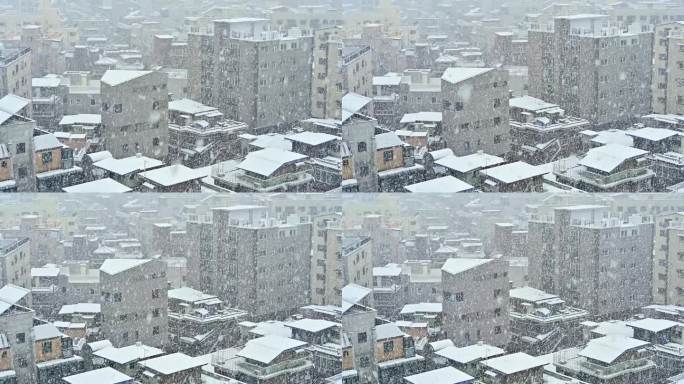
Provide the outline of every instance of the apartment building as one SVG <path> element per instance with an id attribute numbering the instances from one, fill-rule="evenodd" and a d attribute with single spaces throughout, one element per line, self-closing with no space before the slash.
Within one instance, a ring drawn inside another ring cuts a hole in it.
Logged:
<path id="1" fill-rule="evenodd" d="M 292 313 L 309 302 L 307 292 L 310 286 L 311 234 L 311 223 L 284 223 L 271 220 L 253 222 L 230 222 L 230 212 L 222 209 L 214 209 L 214 230 L 212 256 L 216 277 L 212 288 L 209 292 L 215 294 L 229 305 L 247 311 L 256 318 L 275 317 L 282 317 Z"/>
<path id="2" fill-rule="evenodd" d="M 107 150 L 117 159 L 139 154 L 159 160 L 167 159 L 168 151 L 169 135 L 168 130 L 168 92 L 167 88 L 168 74 L 161 72 L 121 70 L 109 70 L 102 77 L 100 94 L 102 105 L 101 119 L 102 125 L 103 148 Z"/>
<path id="3" fill-rule="evenodd" d="M 29 289 L 31 288 L 31 255 L 29 238 L 17 238 L 13 239 L 5 238 L 0 238 L 0 286 L 11 284 Z"/>
<path id="4" fill-rule="evenodd" d="M 218 20 L 214 22 L 214 33 L 212 37 L 199 37 L 190 39 L 190 49 L 193 57 L 207 55 L 213 58 L 213 62 L 200 62 L 195 65 L 191 65 L 189 77 L 190 81 L 199 80 L 199 97 L 192 93 L 193 98 L 203 103 L 215 106 L 230 119 L 244 122 L 251 128 L 257 130 L 266 130 L 289 126 L 296 122 L 310 117 L 313 45 L 312 36 L 303 36 L 300 30 L 289 30 L 288 35 L 268 30 L 268 19 L 247 18 Z M 281 72 L 282 67 L 287 67 L 291 70 L 286 75 Z M 203 70 L 210 74 L 205 77 L 197 72 Z M 204 50 L 203 46 L 212 46 L 211 50 Z M 272 101 L 279 100 L 278 104 Z"/>
<path id="5" fill-rule="evenodd" d="M 16 296 L 16 298 L 8 301 L 0 298 L 0 330 L 1 328 L 0 337 L 3 341 L 3 352 L 9 352 L 9 356 L 5 355 L 1 360 L 0 375 L 8 375 L 13 383 L 22 384 L 33 384 L 37 383 L 37 374 L 34 344 L 33 323 L 34 311 L 23 305 L 23 300 L 16 300 L 22 296 Z"/>
<path id="6" fill-rule="evenodd" d="M 338 292 L 333 291 L 336 287 L 337 275 L 337 270 L 334 266 L 338 264 L 338 255 L 341 251 L 337 239 L 337 234 L 341 231 L 339 228 L 341 215 L 336 213 L 331 213 L 316 216 L 312 218 L 312 250 L 310 279 L 311 279 L 310 287 L 311 303 L 315 305 L 325 305 L 329 304 L 336 305 L 340 302 L 342 285 L 338 287 Z"/>
<path id="7" fill-rule="evenodd" d="M 651 299 L 651 281 L 643 276 L 652 276 L 653 270 L 652 262 L 654 225 L 634 215 L 627 221 L 610 217 L 607 206 L 583 205 L 555 208 L 552 218 L 530 221 L 528 225 L 528 241 L 527 254 L 529 261 L 529 271 L 530 285 L 546 292 L 558 295 L 566 300 L 569 305 L 587 310 L 593 315 L 603 317 L 632 311 L 647 305 Z M 586 271 L 595 271 L 591 275 Z"/>
<path id="8" fill-rule="evenodd" d="M 36 190 L 39 192 L 61 192 L 63 188 L 78 184 L 83 180 L 83 173 L 81 168 L 74 165 L 74 153 L 73 149 L 61 143 L 54 134 L 45 134 L 33 137 L 34 159 L 34 168 L 36 176 Z"/>
<path id="9" fill-rule="evenodd" d="M 489 68 L 448 68 L 442 77 L 443 133 L 447 146 L 457 156 L 461 156 L 471 154 L 481 150 L 486 153 L 498 156 L 506 155 L 510 150 L 511 142 L 509 126 L 509 112 L 508 73 L 504 70 Z"/>
<path id="10" fill-rule="evenodd" d="M 605 126 L 617 121 L 629 122 L 650 112 L 649 102 L 643 102 L 650 99 L 652 41 L 654 36 L 649 32 L 634 31 L 626 32 L 610 24 L 609 16 L 601 15 L 582 14 L 554 18 L 554 31 L 530 30 L 529 35 L 529 95 L 559 105 L 570 115 L 588 120 L 595 126 Z"/>
<path id="11" fill-rule="evenodd" d="M 168 343 L 168 319 L 167 312 L 168 304 L 166 270 L 167 266 L 163 261 L 147 259 L 107 259 L 100 268 L 100 284 L 102 295 L 101 308 L 103 320 L 101 330 L 104 337 L 109 340 L 116 347 L 122 347 L 136 342 L 155 347 L 162 347 Z M 140 327 L 141 321 L 147 321 L 146 327 Z"/>
<path id="12" fill-rule="evenodd" d="M 36 126 L 36 122 L 27 117 L 26 111 L 31 101 L 14 95 L 6 95 L 0 101 L 0 191 L 9 191 L 30 192 L 35 190 L 35 176 L 33 158 L 34 153 L 33 144 L 33 133 Z"/>
<path id="13" fill-rule="evenodd" d="M 311 116 L 315 118 L 330 118 L 337 119 L 341 118 L 341 100 L 344 93 L 343 81 L 339 69 L 339 65 L 342 60 L 341 51 L 343 44 L 341 37 L 342 29 L 336 25 L 314 30 L 313 71 L 311 97 Z"/>
<path id="14" fill-rule="evenodd" d="M 653 270 L 653 300 L 656 304 L 679 305 L 684 305 L 684 213 L 671 213 L 655 216 L 655 232 Z"/>
<path id="15" fill-rule="evenodd" d="M 32 85 L 31 80 L 32 79 L 31 70 L 32 53 L 30 48 L 4 48 L 0 50 L 0 97 L 12 94 L 31 100 L 31 89 Z"/>
<path id="16" fill-rule="evenodd" d="M 442 268 L 443 322 L 443 328 L 448 338 L 452 340 L 456 346 L 465 346 L 480 341 L 497 346 L 506 346 L 510 339 L 508 263 L 500 259 L 477 259 L 453 258 L 446 261 Z"/>
<path id="17" fill-rule="evenodd" d="M 342 184 L 343 190 L 351 190 L 361 192 L 378 192 L 378 174 L 375 162 L 376 154 L 375 132 L 376 120 L 360 115 L 349 116 L 343 117 L 342 128 L 343 149 L 342 152 Z"/>
<path id="18" fill-rule="evenodd" d="M 684 51 L 681 47 L 684 42 L 684 21 L 678 21 L 655 26 L 654 34 L 653 55 L 654 63 L 652 77 L 652 112 L 658 114 L 672 114 L 679 115 L 684 114 L 684 91 L 681 86 L 684 76 Z"/>

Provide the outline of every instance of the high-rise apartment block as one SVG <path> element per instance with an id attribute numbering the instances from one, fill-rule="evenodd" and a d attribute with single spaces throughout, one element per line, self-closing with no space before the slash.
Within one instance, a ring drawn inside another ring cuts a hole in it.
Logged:
<path id="1" fill-rule="evenodd" d="M 574 15 L 554 18 L 554 31 L 529 30 L 529 95 L 559 105 L 570 115 L 586 119 L 596 126 L 604 126 L 618 121 L 629 122 L 650 112 L 650 94 L 653 36 L 650 32 L 627 32 L 610 25 L 608 15 Z"/>

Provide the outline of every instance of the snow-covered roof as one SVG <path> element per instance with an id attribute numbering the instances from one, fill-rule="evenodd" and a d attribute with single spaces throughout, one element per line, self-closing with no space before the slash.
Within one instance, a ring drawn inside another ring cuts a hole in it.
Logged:
<path id="1" fill-rule="evenodd" d="M 37 87 L 52 88 L 59 87 L 61 80 L 59 77 L 51 77 L 45 76 L 47 77 L 33 78 L 32 79 L 32 87 Z"/>
<path id="2" fill-rule="evenodd" d="M 179 288 L 168 290 L 168 299 L 174 299 L 192 303 L 209 300 L 216 299 L 218 296 L 207 294 L 189 287 L 183 287 Z"/>
<path id="3" fill-rule="evenodd" d="M 401 76 L 397 74 L 388 74 L 383 76 L 374 76 L 372 82 L 372 86 L 396 86 L 400 85 L 401 81 Z"/>
<path id="4" fill-rule="evenodd" d="M 89 125 L 97 125 L 101 124 L 101 115 L 97 114 L 77 114 L 73 115 L 67 115 L 63 116 L 58 125 L 72 125 L 76 124 Z"/>
<path id="5" fill-rule="evenodd" d="M 681 327 L 684 325 L 681 323 L 665 319 L 644 318 L 646 319 L 637 320 L 627 323 L 629 327 L 641 329 L 656 333 L 668 329 L 675 327 Z"/>
<path id="6" fill-rule="evenodd" d="M 452 176 L 445 176 L 443 177 L 434 179 L 410 185 L 405 187 L 406 190 L 413 193 L 451 193 L 466 192 L 474 190 L 473 186 Z"/>
<path id="7" fill-rule="evenodd" d="M 60 315 L 67 314 L 82 313 L 95 314 L 101 312 L 101 304 L 97 303 L 78 303 L 76 304 L 70 304 L 62 306 L 59 312 Z"/>
<path id="8" fill-rule="evenodd" d="M 527 286 L 523 287 L 517 288 L 510 290 L 510 298 L 514 298 L 531 302 L 537 302 L 544 301 L 552 299 L 556 299 L 559 297 L 556 295 L 550 294 L 540 290 Z"/>
<path id="9" fill-rule="evenodd" d="M 0 288 L 0 301 L 13 305 L 17 303 L 29 294 L 30 290 L 22 287 L 11 284 L 8 284 Z"/>
<path id="10" fill-rule="evenodd" d="M 304 160 L 307 156 L 292 152 L 274 148 L 267 148 L 265 149 L 248 153 L 244 161 L 240 163 L 237 168 L 264 176 L 270 176 L 280 168 L 286 165 Z"/>
<path id="11" fill-rule="evenodd" d="M 132 189 L 110 178 L 101 179 L 68 187 L 62 188 L 63 191 L 69 193 L 124 193 L 131 192 Z"/>
<path id="12" fill-rule="evenodd" d="M 143 171 L 149 169 L 156 168 L 164 165 L 165 164 L 161 161 L 144 156 L 132 156 L 120 159 L 108 158 L 98 161 L 93 164 L 97 167 L 119 175 L 126 175 L 138 171 Z"/>
<path id="13" fill-rule="evenodd" d="M 205 105 L 199 102 L 189 99 L 182 99 L 178 100 L 170 101 L 168 105 L 168 110 L 193 115 L 217 110 L 217 108 Z"/>
<path id="14" fill-rule="evenodd" d="M 312 132 L 306 131 L 284 137 L 287 140 L 299 142 L 310 145 L 315 146 L 335 141 L 340 140 L 340 137 L 333 135 L 325 133 L 316 132 Z"/>
<path id="15" fill-rule="evenodd" d="M 0 111 L 4 112 L 10 115 L 14 115 L 16 114 L 30 104 L 30 100 L 13 94 L 8 94 L 1 98 L 0 99 Z M 4 120 L 0 120 L 0 122 L 4 122 Z"/>
<path id="16" fill-rule="evenodd" d="M 595 339 L 589 341 L 586 347 L 579 352 L 579 355 L 588 358 L 602 362 L 607 364 L 611 363 L 624 353 L 630 350 L 644 347 L 650 344 L 648 342 L 618 335 L 611 335 Z"/>
<path id="17" fill-rule="evenodd" d="M 651 141 L 661 141 L 668 138 L 675 136 L 681 136 L 682 133 L 673 130 L 662 128 L 658 128 L 647 127 L 643 128 L 624 132 L 630 136 L 645 139 Z"/>
<path id="18" fill-rule="evenodd" d="M 48 324 L 44 324 L 38 325 L 33 327 L 34 340 L 38 341 L 55 338 L 60 338 L 64 336 L 55 325 L 51 323 L 46 323 Z"/>
<path id="19" fill-rule="evenodd" d="M 126 364 L 132 362 L 157 356 L 164 354 L 164 351 L 157 348 L 141 344 L 135 344 L 120 348 L 112 347 L 101 349 L 95 352 L 93 354 L 118 364 Z"/>
<path id="20" fill-rule="evenodd" d="M 483 343 L 481 344 L 476 344 L 463 347 L 457 347 L 453 346 L 442 349 L 436 352 L 436 354 L 458 363 L 463 364 L 467 364 L 474 361 L 481 360 L 485 360 L 494 357 L 500 356 L 505 354 L 504 350 L 500 348 Z"/>
<path id="21" fill-rule="evenodd" d="M 506 375 L 510 375 L 516 373 L 547 365 L 545 360 L 538 357 L 531 356 L 525 353 L 519 352 L 520 353 L 515 353 L 482 361 L 481 364 L 489 368 L 493 369 Z"/>
<path id="22" fill-rule="evenodd" d="M 367 105 L 372 102 L 372 98 L 366 97 L 359 94 L 354 93 L 350 92 L 342 97 L 342 121 L 346 121 L 353 115 L 357 113 Z"/>
<path id="23" fill-rule="evenodd" d="M 452 84 L 456 84 L 469 79 L 494 70 L 493 68 L 479 68 L 461 67 L 456 68 L 447 68 L 444 73 L 441 79 Z"/>
<path id="24" fill-rule="evenodd" d="M 108 259 L 104 261 L 99 270 L 105 273 L 110 275 L 114 275 L 136 267 L 144 264 L 152 260 L 149 259 Z"/>
<path id="25" fill-rule="evenodd" d="M 492 261 L 492 259 L 480 259 L 458 258 L 449 258 L 444 264 L 441 270 L 451 274 L 457 274 L 488 263 Z"/>
<path id="26" fill-rule="evenodd" d="M 594 143 L 603 145 L 612 144 L 617 144 L 630 147 L 633 146 L 633 140 L 632 136 L 628 135 L 626 131 L 622 130 L 610 129 L 605 131 L 595 132 L 590 130 L 586 130 L 579 133 L 594 137 L 590 140 Z"/>
<path id="27" fill-rule="evenodd" d="M 524 96 L 520 97 L 512 98 L 508 101 L 511 108 L 517 108 L 536 112 L 546 110 L 559 108 L 557 104 L 549 103 L 531 96 Z"/>
<path id="28" fill-rule="evenodd" d="M 112 86 L 116 86 L 152 73 L 152 71 L 144 71 L 122 70 L 107 70 L 102 77 L 100 81 L 105 84 Z"/>
<path id="29" fill-rule="evenodd" d="M 402 146 L 404 143 L 398 136 L 395 132 L 389 132 L 385 133 L 379 134 L 375 136 L 376 148 L 378 150 L 380 150 L 400 146 Z"/>
<path id="30" fill-rule="evenodd" d="M 294 328 L 306 331 L 315 333 L 320 332 L 324 330 L 337 327 L 342 327 L 339 323 L 334 322 L 320 319 L 312 319 L 306 318 L 296 321 L 290 322 L 283 324 L 287 327 Z"/>
<path id="31" fill-rule="evenodd" d="M 427 122 L 442 122 L 442 112 L 418 112 L 416 113 L 408 113 L 403 116 L 400 123 L 404 124 L 404 123 Z"/>
<path id="32" fill-rule="evenodd" d="M 140 173 L 139 175 L 147 180 L 159 185 L 167 187 L 194 180 L 200 179 L 206 177 L 206 175 L 196 169 L 192 169 L 182 164 L 176 164 L 169 166 L 160 168 Z"/>
<path id="33" fill-rule="evenodd" d="M 31 277 L 56 277 L 58 276 L 60 272 L 60 268 L 56 266 L 52 265 L 50 266 L 46 266 L 38 268 L 31 268 Z"/>
<path id="34" fill-rule="evenodd" d="M 179 372 L 199 367 L 207 364 L 203 359 L 192 357 L 182 353 L 174 353 L 172 354 L 166 355 L 142 361 L 139 364 L 145 368 L 150 369 L 163 375 L 170 375 Z"/>
<path id="35" fill-rule="evenodd" d="M 286 136 L 278 133 L 270 133 L 268 134 L 260 135 L 256 136 L 248 134 L 244 134 L 240 136 L 249 140 L 253 140 L 248 143 L 252 146 L 263 149 L 268 148 L 274 148 L 289 151 L 291 151 L 292 147 L 292 141 L 286 140 Z"/>
<path id="36" fill-rule="evenodd" d="M 600 147 L 592 148 L 583 159 L 580 160 L 579 165 L 585 166 L 589 168 L 596 169 L 605 172 L 611 172 L 618 167 L 624 162 L 630 159 L 637 158 L 649 153 L 646 151 L 617 144 L 609 144 Z"/>
<path id="37" fill-rule="evenodd" d="M 307 345 L 307 343 L 302 341 L 296 340 L 275 335 L 270 335 L 248 341 L 245 346 L 237 355 L 248 359 L 257 361 L 265 364 L 269 364 L 281 354 L 289 350 L 298 349 Z"/>
<path id="38" fill-rule="evenodd" d="M 435 161 L 435 164 L 451 169 L 460 173 L 466 173 L 483 168 L 495 166 L 506 162 L 503 158 L 496 156 L 487 154 L 483 152 L 478 152 L 469 155 L 458 157 L 452 155 L 442 157 Z"/>
<path id="39" fill-rule="evenodd" d="M 389 339 L 392 338 L 402 337 L 406 334 L 401 331 L 397 325 L 393 323 L 384 323 L 386 324 L 377 325 L 375 328 L 376 337 L 376 341 Z"/>
<path id="40" fill-rule="evenodd" d="M 488 177 L 489 177 L 504 183 L 508 184 L 524 180 L 543 175 L 549 173 L 542 167 L 534 166 L 519 160 L 518 162 L 511 163 L 479 171 Z"/>
<path id="41" fill-rule="evenodd" d="M 37 136 L 33 137 L 34 143 L 34 151 L 41 151 L 58 148 L 62 148 L 63 145 L 57 138 L 54 134 L 46 134 Z"/>
<path id="42" fill-rule="evenodd" d="M 449 366 L 405 377 L 404 380 L 409 383 L 414 384 L 450 384 L 469 383 L 475 378 L 453 367 Z"/>
<path id="43" fill-rule="evenodd" d="M 64 381 L 70 384 L 90 384 L 94 383 L 101 384 L 120 384 L 132 382 L 133 378 L 130 377 L 110 367 L 106 367 L 99 369 L 93 370 L 63 378 Z"/>
<path id="44" fill-rule="evenodd" d="M 367 296 L 372 293 L 372 289 L 368 288 L 355 284 L 349 284 L 344 286 L 342 290 L 342 300 L 345 301 L 356 304 L 363 300 Z"/>
<path id="45" fill-rule="evenodd" d="M 441 313 L 443 309 L 442 303 L 434 302 L 436 303 L 421 303 L 405 304 L 400 313 L 401 314 L 429 313 Z"/>
<path id="46" fill-rule="evenodd" d="M 396 264 L 388 264 L 388 265 L 381 267 L 374 267 L 373 270 L 373 276 L 398 276 L 401 274 L 402 270 L 401 266 L 400 266 Z"/>

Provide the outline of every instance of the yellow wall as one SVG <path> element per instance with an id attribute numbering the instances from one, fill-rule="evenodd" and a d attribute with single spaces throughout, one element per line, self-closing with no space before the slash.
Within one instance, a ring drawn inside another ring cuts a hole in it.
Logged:
<path id="1" fill-rule="evenodd" d="M 399 168 L 404 166 L 403 157 L 403 151 L 402 147 L 398 146 L 396 147 L 383 149 L 381 150 L 377 150 L 375 156 L 375 162 L 378 173 L 379 172 L 392 169 Z M 384 162 L 384 152 L 392 150 L 393 154 L 393 160 L 388 162 Z"/>
<path id="2" fill-rule="evenodd" d="M 342 179 L 344 180 L 348 180 L 354 178 L 353 170 L 352 165 L 352 161 L 350 157 L 347 157 L 343 159 L 342 172 Z M 346 161 L 346 166 L 345 163 L 345 159 Z"/>
<path id="3" fill-rule="evenodd" d="M 52 154 L 52 161 L 47 164 L 43 164 L 42 153 L 48 151 L 36 152 L 34 158 L 35 166 L 35 172 L 40 173 L 60 169 L 61 165 L 61 148 L 57 148 L 55 149 L 49 150 Z"/>
<path id="4" fill-rule="evenodd" d="M 62 346 L 60 338 L 53 338 L 55 339 L 50 339 L 38 341 L 34 343 L 34 346 L 36 362 L 37 363 L 54 360 L 61 358 L 61 350 Z M 48 353 L 43 353 L 43 343 L 52 343 L 52 351 Z"/>
<path id="5" fill-rule="evenodd" d="M 404 357 L 403 338 L 401 337 L 396 337 L 398 338 L 388 339 L 376 342 L 375 349 L 375 354 L 376 362 L 380 363 L 386 361 L 398 359 Z M 389 341 L 393 341 L 393 349 L 389 352 L 386 353 L 384 350 L 384 344 Z"/>
<path id="6" fill-rule="evenodd" d="M 10 370 L 12 367 L 11 360 L 11 356 L 9 348 L 5 348 L 7 349 L 0 349 L 0 371 Z"/>
<path id="7" fill-rule="evenodd" d="M 351 346 L 347 348 L 343 349 L 342 370 L 347 370 L 354 369 L 352 355 L 352 351 Z"/>
<path id="8" fill-rule="evenodd" d="M 13 179 L 12 168 L 12 164 L 11 159 L 0 159 L 0 181 L 4 181 L 8 180 Z M 6 166 L 2 168 L 1 164 L 5 161 Z"/>

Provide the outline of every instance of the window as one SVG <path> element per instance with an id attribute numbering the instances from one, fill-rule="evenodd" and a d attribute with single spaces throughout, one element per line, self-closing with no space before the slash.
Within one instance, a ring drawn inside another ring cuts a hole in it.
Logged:
<path id="1" fill-rule="evenodd" d="M 123 109 L 122 104 L 115 104 L 114 107 L 114 113 L 122 113 Z"/>
<path id="2" fill-rule="evenodd" d="M 160 139 L 157 137 L 155 137 L 154 139 L 153 137 L 152 144 L 154 147 L 158 147 L 160 144 Z"/>
<path id="3" fill-rule="evenodd" d="M 368 357 L 366 356 L 362 356 L 360 359 L 360 366 L 364 368 L 369 366 L 370 365 L 370 361 Z"/>
<path id="4" fill-rule="evenodd" d="M 50 151 L 46 152 L 41 153 L 42 163 L 45 165 L 52 163 L 52 152 Z"/>
<path id="5" fill-rule="evenodd" d="M 155 299 L 159 298 L 160 296 L 160 290 L 158 289 L 153 289 L 152 292 L 152 298 Z"/>
<path id="6" fill-rule="evenodd" d="M 48 354 L 52 352 L 52 342 L 50 341 L 46 341 L 48 342 L 43 342 L 42 347 L 42 349 L 44 354 Z"/>
<path id="7" fill-rule="evenodd" d="M 159 110 L 160 108 L 160 102 L 158 101 L 154 101 L 153 104 L 152 109 L 155 110 Z"/>
<path id="8" fill-rule="evenodd" d="M 494 292 L 494 298 L 498 298 L 501 294 L 501 289 L 495 289 Z"/>
<path id="9" fill-rule="evenodd" d="M 501 104 L 501 99 L 497 98 L 498 99 L 494 99 L 493 105 L 495 109 L 496 108 L 500 107 L 502 103 Z"/>
<path id="10" fill-rule="evenodd" d="M 393 161 L 394 157 L 394 154 L 392 150 L 388 151 L 384 151 L 383 153 L 383 156 L 384 162 L 389 162 Z"/>
<path id="11" fill-rule="evenodd" d="M 367 148 L 367 144 L 364 142 L 359 142 L 357 145 L 357 152 L 366 152 Z"/>
<path id="12" fill-rule="evenodd" d="M 501 326 L 495 326 L 494 329 L 494 333 L 496 334 L 500 334 L 502 333 L 502 329 Z"/>
<path id="13" fill-rule="evenodd" d="M 26 148 L 25 143 L 17 143 L 16 146 L 16 154 L 22 154 L 26 152 Z"/>
<path id="14" fill-rule="evenodd" d="M 128 153 L 129 149 L 129 148 L 128 144 L 123 144 L 122 147 L 122 152 L 127 153 Z"/>
<path id="15" fill-rule="evenodd" d="M 125 341 L 128 341 L 129 335 L 129 333 L 128 332 L 124 332 L 122 335 L 122 339 Z"/>
<path id="16" fill-rule="evenodd" d="M 358 343 L 366 343 L 367 341 L 367 334 L 364 332 L 362 332 L 357 335 L 357 339 Z"/>
<path id="17" fill-rule="evenodd" d="M 15 337 L 18 344 L 22 344 L 26 341 L 25 338 L 25 333 L 17 333 Z"/>
<path id="18" fill-rule="evenodd" d="M 495 117 L 493 120 L 494 125 L 498 125 L 501 124 L 501 118 L 499 117 Z"/>
<path id="19" fill-rule="evenodd" d="M 8 163 L 7 161 L 3 161 L 1 162 L 0 163 L 0 168 L 6 168 L 8 167 Z"/>
<path id="20" fill-rule="evenodd" d="M 152 330 L 152 334 L 154 335 L 158 335 L 160 334 L 160 330 L 159 326 L 154 326 Z"/>
<path id="21" fill-rule="evenodd" d="M 152 311 L 152 316 L 155 318 L 160 317 L 160 309 L 158 308 L 154 308 Z"/>
<path id="22" fill-rule="evenodd" d="M 454 110 L 457 111 L 462 111 L 464 108 L 464 104 L 461 102 L 458 102 L 454 103 Z"/>
<path id="23" fill-rule="evenodd" d="M 114 293 L 113 296 L 113 301 L 116 302 L 121 302 L 122 300 L 122 294 L 120 293 Z"/>
<path id="24" fill-rule="evenodd" d="M 383 343 L 383 347 L 384 353 L 390 353 L 394 350 L 394 346 L 393 341 L 388 341 Z"/>
<path id="25" fill-rule="evenodd" d="M 496 144 L 498 144 L 502 142 L 501 135 L 495 135 L 493 141 Z"/>

